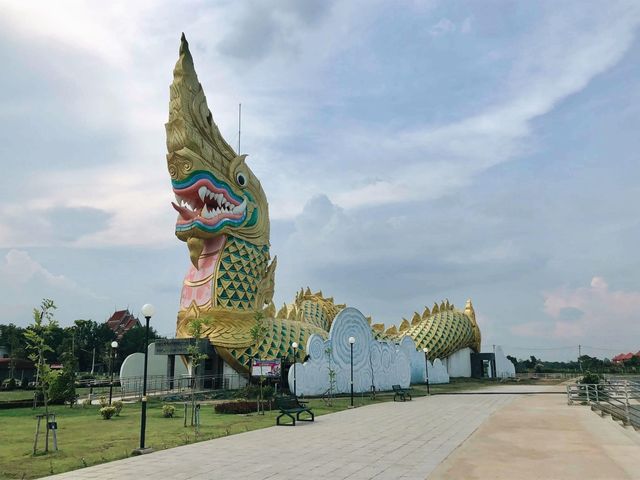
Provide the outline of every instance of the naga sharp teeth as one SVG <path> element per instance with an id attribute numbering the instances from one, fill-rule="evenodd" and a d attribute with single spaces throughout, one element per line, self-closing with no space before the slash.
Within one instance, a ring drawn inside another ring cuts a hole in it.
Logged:
<path id="1" fill-rule="evenodd" d="M 234 209 L 230 210 L 235 214 L 240 214 L 244 212 L 246 208 L 246 199 L 244 199 L 242 203 L 242 204 L 239 205 L 232 208 Z"/>
<path id="2" fill-rule="evenodd" d="M 204 186 L 203 186 L 199 188 L 198 193 L 201 200 L 203 202 L 205 201 L 205 197 L 207 193 L 207 188 Z"/>

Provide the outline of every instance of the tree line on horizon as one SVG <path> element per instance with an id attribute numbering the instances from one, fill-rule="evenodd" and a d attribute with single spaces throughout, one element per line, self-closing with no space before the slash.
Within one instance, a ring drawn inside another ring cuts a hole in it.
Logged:
<path id="1" fill-rule="evenodd" d="M 612 373 L 640 373 L 640 357 L 634 357 L 623 362 L 615 363 L 608 358 L 601 359 L 587 355 L 583 355 L 579 357 L 574 361 L 563 362 L 559 361 L 545 361 L 532 355 L 526 359 L 518 359 L 507 354 L 507 358 L 513 363 L 517 373 L 552 373 L 575 372 Z"/>
<path id="2" fill-rule="evenodd" d="M 145 327 L 141 326 L 136 326 L 127 331 L 121 339 L 117 340 L 116 335 L 109 327 L 106 322 L 99 323 L 89 319 L 79 319 L 74 321 L 72 325 L 67 327 L 53 326 L 46 333 L 46 343 L 51 346 L 51 350 L 45 353 L 45 359 L 48 364 L 62 364 L 68 355 L 75 360 L 76 371 L 87 373 L 104 373 L 108 371 L 111 354 L 111 342 L 116 339 L 118 343 L 115 365 L 116 367 L 130 354 L 143 351 Z M 12 361 L 28 359 L 27 327 L 21 327 L 9 322 L 9 324 L 0 324 L 0 346 L 8 350 L 8 356 Z M 149 326 L 149 340 L 162 338 L 154 328 Z"/>

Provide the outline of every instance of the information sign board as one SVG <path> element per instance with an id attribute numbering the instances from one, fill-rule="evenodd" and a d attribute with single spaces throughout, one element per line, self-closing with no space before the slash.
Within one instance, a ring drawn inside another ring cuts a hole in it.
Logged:
<path id="1" fill-rule="evenodd" d="M 281 374 L 281 359 L 273 359 L 263 360 L 254 358 L 252 361 L 252 369 L 251 373 L 253 377 L 258 377 L 262 376 L 270 378 L 279 378 Z"/>

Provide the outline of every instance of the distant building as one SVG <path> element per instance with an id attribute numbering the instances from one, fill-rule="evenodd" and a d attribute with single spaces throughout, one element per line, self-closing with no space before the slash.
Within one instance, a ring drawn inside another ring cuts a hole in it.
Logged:
<path id="1" fill-rule="evenodd" d="M 34 379 L 36 370 L 34 363 L 32 361 L 25 359 L 16 359 L 12 361 L 10 358 L 0 358 L 0 383 L 4 380 L 10 378 L 13 372 L 13 378 L 15 378 L 18 382 L 26 378 L 28 382 Z"/>
<path id="2" fill-rule="evenodd" d="M 634 357 L 640 357 L 640 351 L 634 354 L 632 353 L 620 354 L 615 356 L 611 359 L 613 363 L 622 363 L 633 358 Z"/>
<path id="3" fill-rule="evenodd" d="M 132 328 L 141 326 L 141 324 L 137 317 L 134 317 L 127 308 L 126 310 L 115 311 L 112 315 L 106 322 L 109 327 L 115 334 L 118 340 L 120 340 L 124 334 Z"/>

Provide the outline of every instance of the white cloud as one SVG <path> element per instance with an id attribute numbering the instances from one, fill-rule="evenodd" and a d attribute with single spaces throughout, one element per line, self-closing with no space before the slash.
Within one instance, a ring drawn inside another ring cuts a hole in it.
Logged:
<path id="1" fill-rule="evenodd" d="M 436 37 L 444 35 L 455 32 L 457 29 L 456 25 L 452 21 L 447 18 L 441 18 L 437 23 L 432 26 L 429 30 L 430 35 Z"/>
<path id="2" fill-rule="evenodd" d="M 68 2 L 65 7 L 12 2 L 7 10 L 14 31 L 40 45 L 44 42 L 92 55 L 105 65 L 95 72 L 111 71 L 108 78 L 85 76 L 88 72 L 75 72 L 69 84 L 82 77 L 83 94 L 73 108 L 98 128 L 109 126 L 120 130 L 122 143 L 112 164 L 55 172 L 46 171 L 31 180 L 29 205 L 6 203 L 7 208 L 93 207 L 113 214 L 107 231 L 81 240 L 79 244 L 156 244 L 173 240 L 167 230 L 175 217 L 169 206 L 170 192 L 164 161 L 164 133 L 161 126 L 166 121 L 167 89 L 177 54 L 178 32 L 184 28 L 189 34 L 198 69 L 217 123 L 233 144 L 238 100 L 246 104 L 246 148 L 251 154 L 249 162 L 267 187 L 273 219 L 294 217 L 311 196 L 323 193 L 342 207 L 351 208 L 436 198 L 470 184 L 478 174 L 499 163 L 511 160 L 530 150 L 535 143 L 531 122 L 552 110 L 559 102 L 584 88 L 594 77 L 617 63 L 631 44 L 640 16 L 636 9 L 611 8 L 598 18 L 582 11 L 559 10 L 511 48 L 514 61 L 504 91 L 493 104 L 466 118 L 439 125 L 410 124 L 396 131 L 348 128 L 341 124 L 328 125 L 316 133 L 330 139 L 301 159 L 287 157 L 276 140 L 285 132 L 296 132 L 314 112 L 332 102 L 324 92 L 326 78 L 339 56 L 349 49 L 361 49 L 380 10 L 376 4 L 364 12 L 355 5 L 343 3 L 302 9 L 283 1 L 270 13 L 276 38 L 291 40 L 295 48 L 269 48 L 261 61 L 238 66 L 219 53 L 209 32 L 218 31 L 223 43 L 238 48 L 236 31 L 225 18 L 252 20 L 256 11 L 232 2 L 212 11 L 195 2 L 191 5 L 202 12 L 197 18 L 186 13 L 187 9 L 170 9 L 170 5 L 145 2 L 136 7 L 117 2 L 91 9 L 81 2 Z M 467 17 L 459 28 L 445 17 L 434 25 L 434 32 L 469 31 L 472 17 Z M 92 106 L 90 85 L 97 101 L 107 91 L 113 94 L 106 103 Z M 344 165 L 324 161 L 335 156 L 350 159 Z M 391 169 L 387 165 L 389 157 L 403 159 Z M 282 70 L 290 72 L 283 87 Z M 309 99 L 319 93 L 320 105 Z"/>
<path id="3" fill-rule="evenodd" d="M 513 47 L 514 62 L 502 98 L 481 112 L 458 121 L 442 125 L 410 127 L 392 134 L 377 132 L 361 143 L 375 146 L 377 157 L 404 159 L 390 170 L 387 165 L 368 165 L 369 174 L 385 179 L 382 186 L 372 183 L 329 195 L 343 206 L 356 207 L 416 199 L 438 198 L 444 193 L 469 184 L 480 173 L 496 165 L 516 158 L 534 148 L 536 140 L 533 130 L 533 121 L 549 112 L 568 97 L 581 91 L 597 76 L 617 64 L 633 42 L 640 19 L 640 8 L 612 8 L 599 18 L 575 11 L 558 12 L 545 24 L 536 29 L 519 44 Z M 449 30 L 453 28 L 448 22 L 443 22 Z M 383 148 L 387 155 L 379 153 L 381 144 Z M 381 195 L 381 186 L 388 195 Z"/>
<path id="4" fill-rule="evenodd" d="M 589 286 L 576 288 L 562 287 L 544 293 L 544 311 L 549 317 L 551 321 L 532 321 L 516 325 L 510 328 L 512 333 L 519 336 L 543 338 L 557 340 L 570 340 L 577 341 L 589 337 L 599 345 L 613 344 L 618 345 L 625 342 L 630 338 L 636 338 L 640 331 L 637 321 L 640 310 L 640 291 L 611 290 L 605 280 L 599 276 L 593 276 Z"/>
<path id="5" fill-rule="evenodd" d="M 58 291 L 60 290 L 77 294 L 96 299 L 103 298 L 62 275 L 57 275 L 52 273 L 32 258 L 26 251 L 16 250 L 9 250 L 5 257 L 5 262 L 0 265 L 0 284 L 11 285 L 14 289 L 17 285 L 21 288 L 37 288 L 40 286 L 44 290 L 51 289 Z M 44 291 L 42 296 L 48 296 Z"/>

